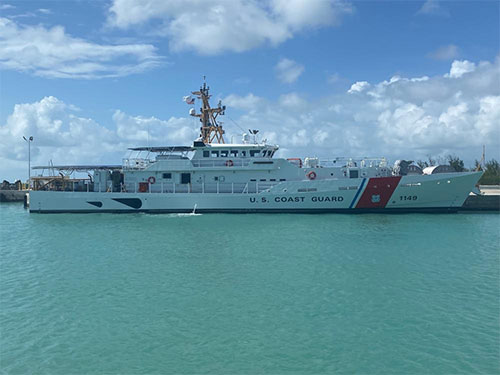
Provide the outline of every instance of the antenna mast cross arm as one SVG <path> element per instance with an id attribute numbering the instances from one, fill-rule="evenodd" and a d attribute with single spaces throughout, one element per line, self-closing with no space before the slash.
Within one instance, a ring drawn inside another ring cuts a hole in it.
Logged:
<path id="1" fill-rule="evenodd" d="M 217 122 L 218 115 L 224 115 L 226 107 L 221 105 L 220 100 L 217 108 L 211 108 L 210 105 L 209 100 L 211 96 L 209 93 L 209 86 L 208 88 L 204 82 L 199 91 L 193 91 L 192 94 L 197 96 L 202 102 L 202 106 L 199 114 L 193 113 L 192 116 L 199 118 L 202 125 L 200 129 L 200 136 L 205 144 L 211 144 L 214 140 L 218 143 L 225 143 L 224 136 L 224 131 L 221 124 Z"/>

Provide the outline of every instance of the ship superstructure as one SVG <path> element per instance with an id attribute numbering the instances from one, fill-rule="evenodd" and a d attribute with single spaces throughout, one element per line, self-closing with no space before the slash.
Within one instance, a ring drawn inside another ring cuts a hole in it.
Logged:
<path id="1" fill-rule="evenodd" d="M 126 158 L 121 166 L 49 166 L 61 172 L 58 177 L 36 177 L 34 189 L 30 194 L 30 212 L 158 212 L 291 212 L 387 212 L 416 211 L 455 211 L 462 205 L 481 175 L 481 172 L 455 172 L 441 168 L 440 173 L 426 174 L 410 162 L 398 161 L 392 168 L 384 158 L 336 158 L 322 161 L 315 157 L 286 159 L 273 157 L 280 147 L 259 140 L 257 129 L 242 135 L 241 143 L 225 143 L 223 126 L 217 119 L 227 110 L 220 101 L 215 109 L 210 106 L 209 87 L 204 83 L 200 90 L 191 92 L 202 103 L 198 113 L 192 108 L 189 114 L 201 120 L 200 135 L 191 146 L 140 147 L 129 149 L 134 155 Z M 74 171 L 91 171 L 86 179 L 72 179 L 68 177 Z M 183 99 L 189 104 L 194 104 L 194 98 L 188 96 Z M 34 167 L 40 169 L 50 167 Z"/>

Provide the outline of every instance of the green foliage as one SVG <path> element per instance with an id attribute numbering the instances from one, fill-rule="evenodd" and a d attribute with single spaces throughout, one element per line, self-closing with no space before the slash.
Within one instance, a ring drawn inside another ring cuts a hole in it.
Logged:
<path id="1" fill-rule="evenodd" d="M 427 167 L 429 166 L 429 165 L 427 161 L 417 160 L 416 163 L 422 170 Z"/>
<path id="2" fill-rule="evenodd" d="M 495 159 L 491 159 L 484 164 L 484 168 L 479 160 L 475 160 L 474 168 L 469 169 L 474 171 L 477 170 L 484 170 L 484 174 L 479 181 L 479 184 L 484 185 L 500 185 L 500 163 Z M 464 162 L 458 156 L 454 155 L 448 155 L 446 160 L 449 165 L 455 169 L 456 172 L 461 172 L 469 170 L 464 166 Z M 441 159 L 443 158 L 428 156 L 428 160 L 419 160 L 415 162 L 419 167 L 423 169 L 427 167 L 446 163 Z"/>
<path id="3" fill-rule="evenodd" d="M 458 156 L 452 155 L 448 155 L 447 159 L 450 166 L 454 168 L 456 172 L 462 172 L 467 170 L 464 166 L 464 162 Z"/>
<path id="4" fill-rule="evenodd" d="M 428 161 L 419 160 L 415 162 L 419 167 L 423 169 L 430 166 L 434 166 L 448 163 L 452 167 L 458 172 L 467 171 L 467 170 L 464 166 L 464 162 L 458 156 L 452 155 L 448 155 L 446 159 L 439 157 L 428 156 Z"/>
<path id="5" fill-rule="evenodd" d="M 497 160 L 493 159 L 491 159 L 491 160 L 485 163 L 484 173 L 480 180 L 479 179 L 479 184 L 484 185 L 500 185 L 500 164 Z"/>

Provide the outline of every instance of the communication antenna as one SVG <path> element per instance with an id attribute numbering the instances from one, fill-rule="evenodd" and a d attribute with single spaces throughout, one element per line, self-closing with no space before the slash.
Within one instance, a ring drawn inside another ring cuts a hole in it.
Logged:
<path id="1" fill-rule="evenodd" d="M 255 144 L 257 143 L 257 133 L 260 131 L 256 129 L 249 129 L 249 133 L 253 135 L 253 139 Z"/>
<path id="2" fill-rule="evenodd" d="M 476 171 L 483 170 L 485 170 L 485 145 L 483 145 L 482 157 L 476 169 Z"/>
<path id="3" fill-rule="evenodd" d="M 209 100 L 212 96 L 208 93 L 210 88 L 206 85 L 206 77 L 203 75 L 203 86 L 201 86 L 199 91 L 193 91 L 192 94 L 197 96 L 202 103 L 202 107 L 200 109 L 200 113 L 196 113 L 196 111 L 190 111 L 191 116 L 199 118 L 202 125 L 200 128 L 200 138 L 205 144 L 216 143 L 225 143 L 224 136 L 224 131 L 221 124 L 217 120 L 217 116 L 225 114 L 226 105 L 224 107 L 219 99 L 218 107 L 212 109 L 210 106 Z"/>

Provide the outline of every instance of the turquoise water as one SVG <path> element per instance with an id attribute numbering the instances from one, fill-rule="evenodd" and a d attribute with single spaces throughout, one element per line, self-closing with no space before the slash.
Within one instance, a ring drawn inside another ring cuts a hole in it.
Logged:
<path id="1" fill-rule="evenodd" d="M 130 214 L 29 214 L 18 204 L 1 204 L 0 209 L 0 369 L 5 374 L 144 374 L 177 373 L 247 374 L 268 373 L 320 374 L 324 373 L 409 374 L 499 374 L 500 306 L 500 214 L 398 215 L 229 215 L 217 214 L 194 216 Z"/>

